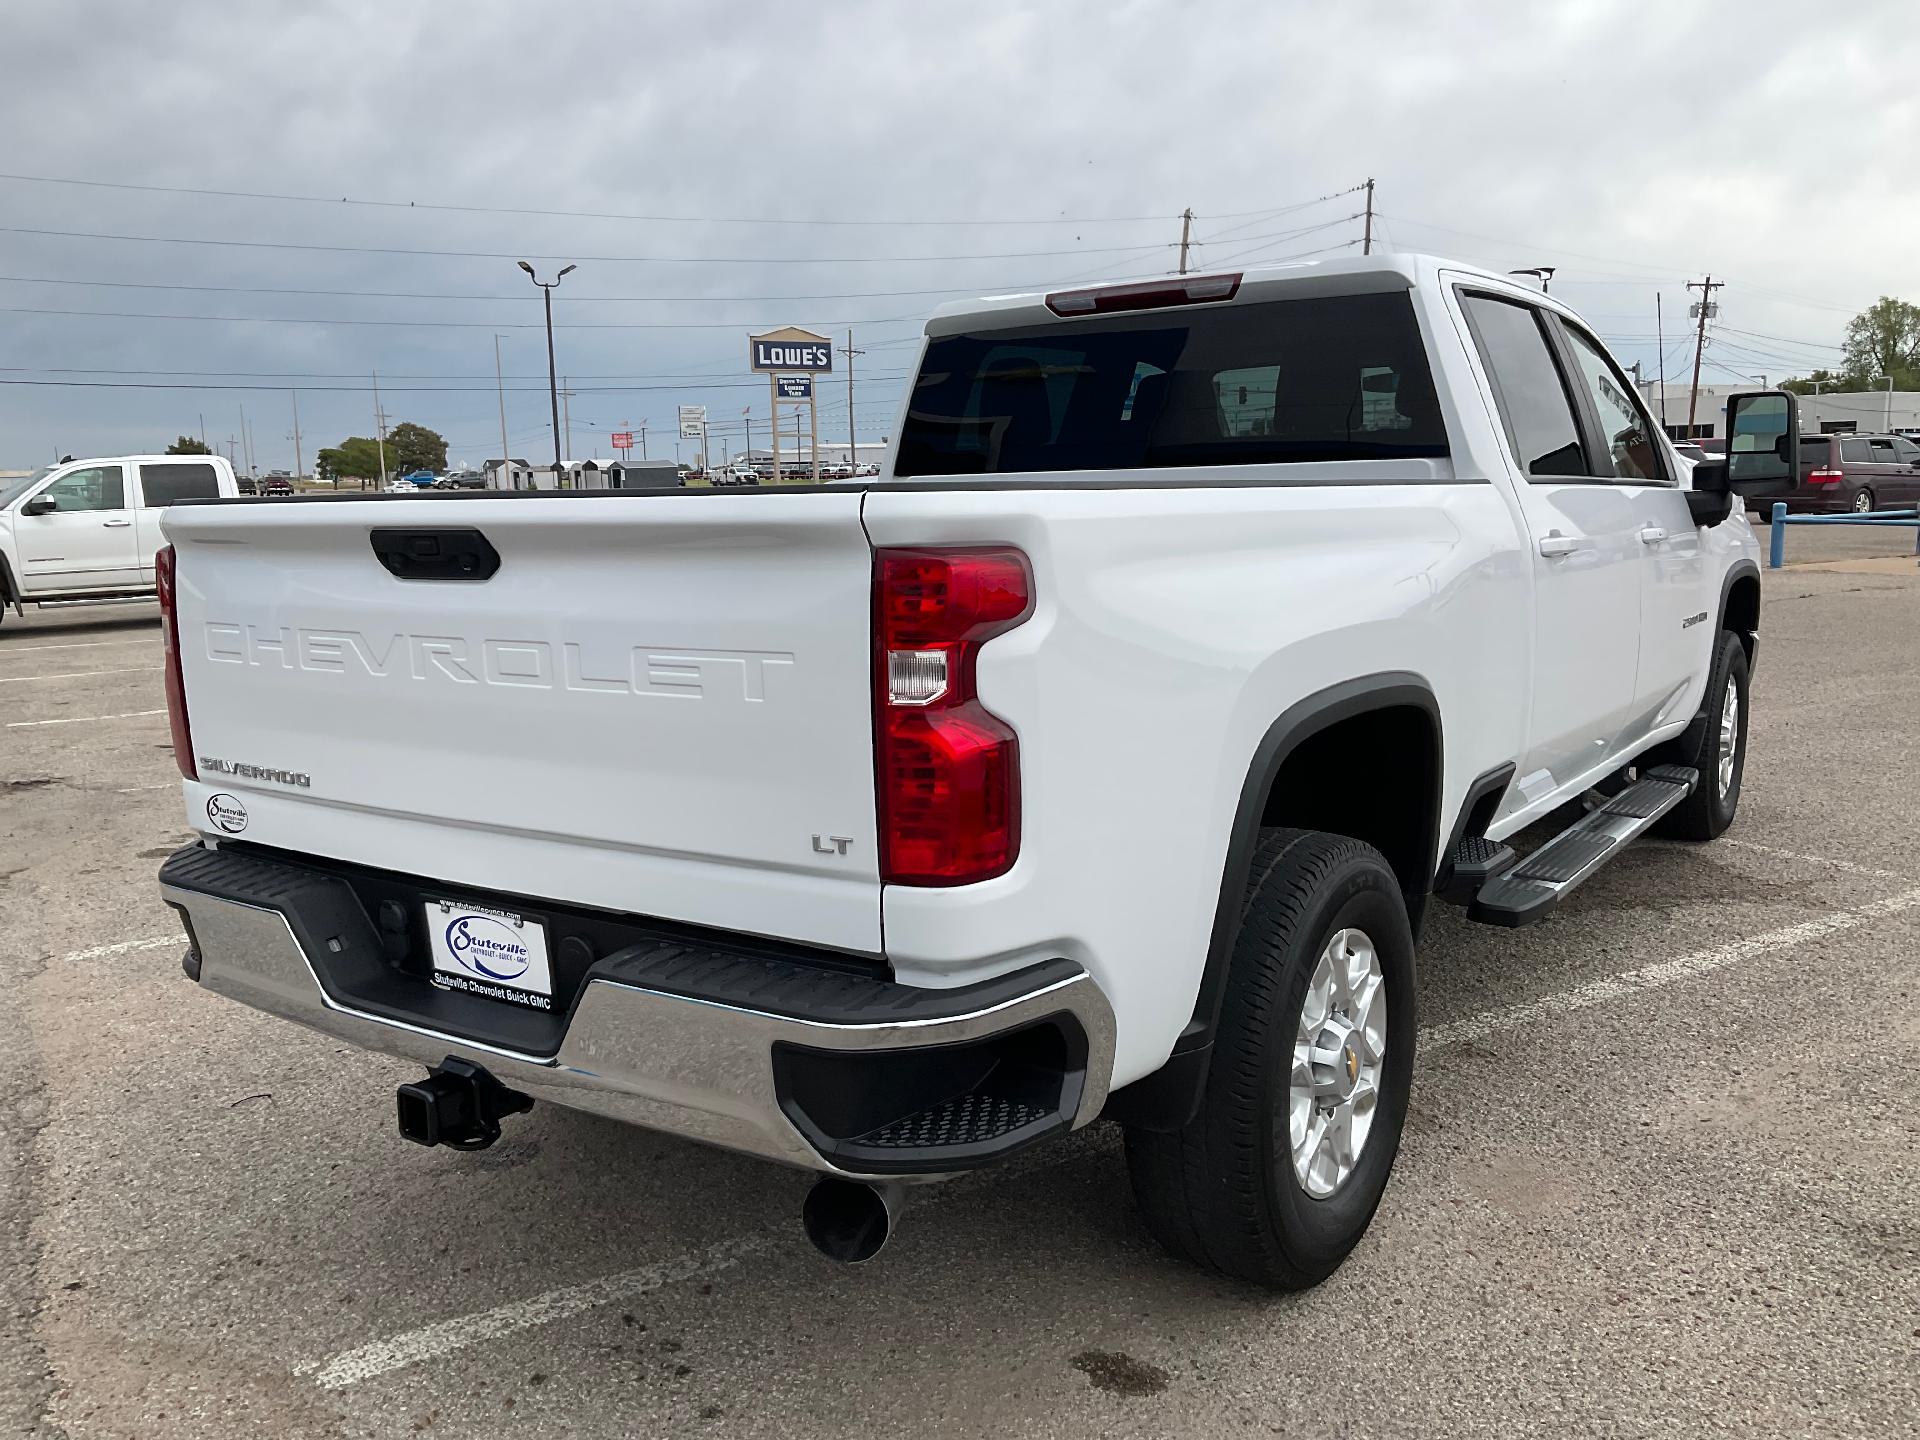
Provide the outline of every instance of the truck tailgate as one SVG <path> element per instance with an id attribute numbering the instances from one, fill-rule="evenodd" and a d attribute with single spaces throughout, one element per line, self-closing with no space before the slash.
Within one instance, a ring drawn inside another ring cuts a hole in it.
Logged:
<path id="1" fill-rule="evenodd" d="M 184 688 L 200 782 L 188 785 L 188 816 L 201 831 L 491 889 L 875 953 L 881 948 L 871 728 L 870 555 L 854 491 L 737 495 L 596 496 L 181 506 L 168 510 L 164 528 L 176 547 Z M 476 529 L 499 555 L 498 571 L 482 581 L 391 574 L 373 548 L 376 529 L 423 548 L 460 542 L 450 532 Z M 242 832 L 212 822 L 206 803 L 222 793 L 240 802 Z"/>

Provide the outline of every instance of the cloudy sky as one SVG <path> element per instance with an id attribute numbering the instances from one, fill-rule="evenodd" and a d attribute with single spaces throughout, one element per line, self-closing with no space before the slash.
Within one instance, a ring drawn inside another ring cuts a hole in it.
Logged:
<path id="1" fill-rule="evenodd" d="M 1625 359 L 1656 368 L 1655 296 L 1664 295 L 1668 373 L 1682 364 L 1688 279 L 1727 279 L 1706 378 L 1779 377 L 1833 361 L 1847 316 L 1884 293 L 1920 300 L 1920 37 L 1909 0 L 1810 8 L 1800 3 L 1379 3 L 792 0 L 573 0 L 565 4 L 15 0 L 0 18 L 0 470 L 73 454 L 146 450 L 203 427 L 220 448 L 249 420 L 259 468 L 291 468 L 295 392 L 306 450 L 371 430 L 376 368 L 389 415 L 441 429 L 459 460 L 499 453 L 493 338 L 501 339 L 512 452 L 551 455 L 540 300 L 513 260 L 579 265 L 557 294 L 559 370 L 570 378 L 574 454 L 606 454 L 608 431 L 647 423 L 651 455 L 671 454 L 674 406 L 702 402 L 737 442 L 744 407 L 765 443 L 766 389 L 745 373 L 745 335 L 785 323 L 856 336 L 860 438 L 891 434 L 918 322 L 942 298 L 1170 269 L 1182 208 L 1193 208 L 1197 266 L 1233 266 L 1358 246 L 1359 183 L 1375 177 L 1380 240 L 1507 268 L 1542 264 Z M 846 434 L 846 388 L 837 376 L 820 408 L 824 435 Z"/>

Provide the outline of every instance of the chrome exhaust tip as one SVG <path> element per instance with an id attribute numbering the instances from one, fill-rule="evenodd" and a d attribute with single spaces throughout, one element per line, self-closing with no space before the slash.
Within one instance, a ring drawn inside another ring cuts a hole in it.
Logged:
<path id="1" fill-rule="evenodd" d="M 899 1185 L 876 1185 L 834 1177 L 823 1177 L 811 1188 L 803 1205 L 803 1224 L 808 1239 L 826 1257 L 845 1264 L 860 1264 L 872 1259 L 886 1246 L 902 1209 L 903 1191 Z"/>

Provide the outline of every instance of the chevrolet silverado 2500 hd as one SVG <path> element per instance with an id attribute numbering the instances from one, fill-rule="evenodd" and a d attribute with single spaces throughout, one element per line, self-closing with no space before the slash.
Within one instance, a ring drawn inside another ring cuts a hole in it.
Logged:
<path id="1" fill-rule="evenodd" d="M 1383 256 L 950 305 L 929 322 L 891 462 L 877 479 L 820 487 L 191 504 L 168 511 L 162 566 L 169 708 L 195 844 L 166 861 L 160 883 L 188 929 L 187 973 L 213 992 L 429 1068 L 397 1096 L 405 1137 L 477 1148 L 537 1097 L 816 1171 L 807 1229 L 828 1253 L 859 1260 L 883 1240 L 901 1184 L 983 1167 L 1105 1114 L 1123 1123 L 1134 1190 L 1155 1233 L 1191 1260 L 1277 1287 L 1314 1283 L 1357 1243 L 1384 1191 L 1405 1116 L 1416 1042 L 1414 940 L 1432 902 L 1500 927 L 1532 923 L 1643 830 L 1709 841 L 1738 806 L 1759 611 L 1758 547 L 1734 498 L 1790 483 L 1798 422 L 1778 391 L 1732 397 L 1730 456 L 1684 469 L 1616 363 L 1572 311 L 1503 277 L 1429 257 Z M 1506 839 L 1554 814 L 1579 817 L 1521 857 Z"/>

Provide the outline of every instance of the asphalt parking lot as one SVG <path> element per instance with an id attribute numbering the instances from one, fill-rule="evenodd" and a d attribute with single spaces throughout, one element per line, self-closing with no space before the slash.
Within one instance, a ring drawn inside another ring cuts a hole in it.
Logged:
<path id="1" fill-rule="evenodd" d="M 180 975 L 178 925 L 156 897 L 154 869 L 187 835 L 167 739 L 152 607 L 32 613 L 0 625 L 0 1087 L 0 1433 L 71 1436 L 729 1435 L 1896 1435 L 1920 1425 L 1920 574 L 1907 562 L 1768 572 L 1743 812 L 1722 843 L 1638 845 L 1543 927 L 1504 933 L 1438 913 L 1422 947 L 1422 1053 L 1401 1163 L 1372 1232 L 1345 1268 L 1315 1293 L 1274 1298 L 1192 1272 L 1157 1251 L 1134 1212 L 1113 1127 L 1098 1125 L 1010 1167 L 927 1193 L 877 1262 L 836 1269 L 800 1238 L 803 1177 L 544 1106 L 478 1157 L 412 1148 L 393 1134 L 393 1085 L 413 1072 L 202 993 Z M 1911 531 L 1791 533 L 1795 562 L 1904 553 Z"/>

